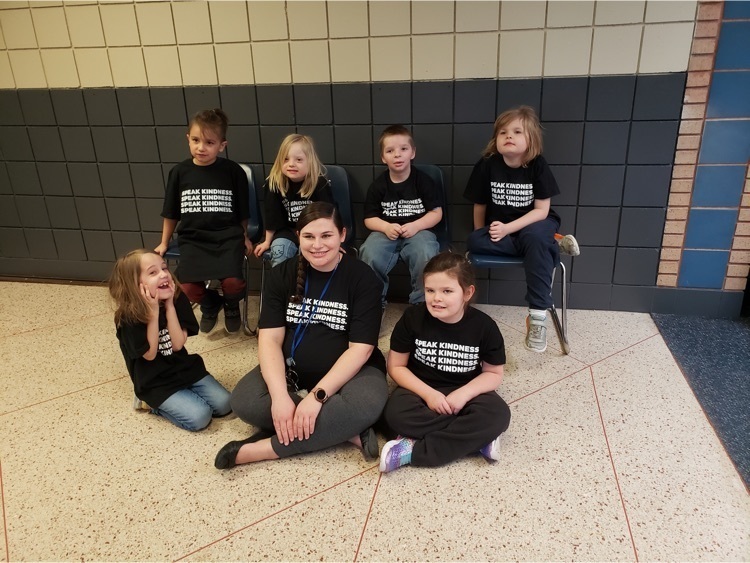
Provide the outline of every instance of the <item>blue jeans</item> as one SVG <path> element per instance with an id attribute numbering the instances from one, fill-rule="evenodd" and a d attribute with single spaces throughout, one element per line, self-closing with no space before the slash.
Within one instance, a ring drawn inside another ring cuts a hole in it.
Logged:
<path id="1" fill-rule="evenodd" d="M 374 271 L 383 284 L 382 304 L 385 306 L 389 282 L 388 275 L 401 257 L 407 265 L 410 273 L 412 290 L 409 296 L 409 303 L 413 304 L 424 302 L 423 270 L 430 259 L 439 253 L 439 244 L 434 233 L 429 230 L 423 230 L 410 238 L 399 238 L 395 240 L 391 240 L 381 232 L 372 232 L 368 237 L 360 250 L 360 259 L 369 265 Z"/>
<path id="2" fill-rule="evenodd" d="M 229 403 L 230 393 L 208 373 L 206 376 L 188 388 L 176 392 L 169 397 L 157 408 L 152 409 L 152 412 L 164 417 L 177 426 L 190 431 L 197 431 L 203 429 L 210 423 L 212 416 L 223 416 L 231 413 L 231 407 Z"/>
<path id="3" fill-rule="evenodd" d="M 271 268 L 283 262 L 292 257 L 296 256 L 298 252 L 298 245 L 289 239 L 280 237 L 273 240 L 269 250 L 271 257 Z"/>

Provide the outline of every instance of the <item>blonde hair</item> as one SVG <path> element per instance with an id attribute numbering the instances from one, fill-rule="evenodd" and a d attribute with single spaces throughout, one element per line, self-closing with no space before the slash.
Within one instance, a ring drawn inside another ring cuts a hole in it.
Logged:
<path id="1" fill-rule="evenodd" d="M 133 324 L 138 323 L 148 323 L 151 313 L 150 308 L 143 297 L 140 286 L 141 266 L 142 257 L 147 254 L 161 255 L 153 251 L 145 249 L 136 249 L 119 258 L 115 264 L 108 283 L 109 293 L 115 307 L 115 324 L 119 327 L 123 323 Z M 180 287 L 174 275 L 170 272 L 175 284 L 175 298 L 179 295 Z"/>
<path id="2" fill-rule="evenodd" d="M 269 190 L 279 192 L 283 197 L 288 193 L 289 181 L 282 171 L 284 160 L 288 155 L 293 143 L 299 143 L 308 160 L 308 172 L 302 183 L 300 194 L 304 199 L 309 199 L 315 191 L 319 177 L 327 173 L 315 150 L 313 140 L 308 136 L 300 134 L 290 134 L 283 139 L 270 173 L 267 179 Z"/>
<path id="3" fill-rule="evenodd" d="M 532 107 L 523 105 L 506 111 L 499 115 L 494 124 L 493 135 L 491 139 L 483 151 L 482 156 L 486 158 L 498 153 L 497 146 L 497 138 L 500 130 L 505 127 L 511 122 L 517 119 L 521 121 L 528 146 L 522 162 L 524 168 L 532 160 L 542 153 L 542 128 L 535 111 Z"/>

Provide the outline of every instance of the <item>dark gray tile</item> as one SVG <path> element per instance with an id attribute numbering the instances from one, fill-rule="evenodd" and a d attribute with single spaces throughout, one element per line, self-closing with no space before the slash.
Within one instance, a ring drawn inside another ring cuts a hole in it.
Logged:
<path id="1" fill-rule="evenodd" d="M 0 125 L 24 125 L 24 116 L 21 107 L 18 95 L 19 90 L 0 90 Z"/>
<path id="2" fill-rule="evenodd" d="M 0 228 L 0 256 L 8 258 L 27 258 L 29 254 L 23 230 L 20 228 Z"/>
<path id="3" fill-rule="evenodd" d="M 553 202 L 554 206 L 563 205 L 576 205 L 578 201 L 580 166 L 576 165 L 552 165 L 550 168 L 557 182 L 560 189 L 560 194 L 554 197 Z"/>
<path id="4" fill-rule="evenodd" d="M 78 89 L 68 89 L 64 90 L 51 90 L 51 97 L 56 118 L 57 124 L 64 126 L 81 126 L 88 125 L 88 119 L 86 113 L 86 109 L 84 104 L 82 90 Z"/>
<path id="5" fill-rule="evenodd" d="M 77 230 L 54 230 L 53 233 L 56 245 L 59 260 L 80 261 L 84 261 L 87 259 L 82 237 L 81 232 Z"/>
<path id="6" fill-rule="evenodd" d="M 611 310 L 650 313 L 652 309 L 655 291 L 655 287 L 644 287 L 621 285 L 615 285 L 612 287 L 611 300 Z"/>
<path id="7" fill-rule="evenodd" d="M 119 257 L 124 255 L 132 250 L 144 247 L 142 237 L 140 232 L 122 232 L 114 231 L 111 233 L 115 254 L 115 255 Z"/>
<path id="8" fill-rule="evenodd" d="M 48 196 L 45 199 L 51 226 L 56 229 L 80 229 L 74 198 L 70 197 L 52 197 Z"/>
<path id="9" fill-rule="evenodd" d="M 116 94 L 114 89 L 106 88 L 83 89 L 84 101 L 89 125 L 104 126 L 121 124 Z"/>
<path id="10" fill-rule="evenodd" d="M 135 196 L 139 198 L 143 197 L 160 199 L 164 197 L 164 190 L 165 182 L 162 173 L 161 165 L 157 164 L 130 164 L 130 170 Z"/>
<path id="11" fill-rule="evenodd" d="M 411 110 L 412 102 L 411 83 L 407 82 L 402 82 L 398 83 L 372 83 L 372 109 L 373 123 L 386 125 L 395 124 L 410 124 L 412 117 Z"/>
<path id="12" fill-rule="evenodd" d="M 655 248 L 617 248 L 614 276 L 613 280 L 615 284 L 624 285 L 649 286 L 655 286 L 659 260 L 659 249 Z"/>
<path id="13" fill-rule="evenodd" d="M 294 100 L 296 119 L 297 124 L 310 125 L 332 124 L 333 120 L 333 113 L 331 84 L 299 84 L 293 86 L 294 92 Z"/>
<path id="14" fill-rule="evenodd" d="M 104 196 L 123 198 L 133 198 L 133 188 L 128 164 L 120 163 L 104 163 L 98 165 L 100 178 Z"/>
<path id="15" fill-rule="evenodd" d="M 98 162 L 127 162 L 128 158 L 123 135 L 123 131 L 121 127 L 92 127 L 91 130 L 96 154 Z"/>
<path id="16" fill-rule="evenodd" d="M 632 122 L 628 158 L 628 164 L 672 164 L 676 145 L 679 121 L 655 121 L 653 122 Z"/>
<path id="17" fill-rule="evenodd" d="M 373 130 L 371 126 L 357 125 L 334 127 L 336 159 L 336 164 L 344 165 L 351 164 L 373 164 L 373 142 L 372 140 Z"/>
<path id="18" fill-rule="evenodd" d="M 67 167 L 65 163 L 54 163 L 38 162 L 36 165 L 42 191 L 46 195 L 60 195 L 58 196 L 72 195 L 72 191 L 68 175 Z"/>
<path id="19" fill-rule="evenodd" d="M 23 89 L 18 91 L 19 100 L 23 112 L 24 120 L 26 125 L 57 125 L 56 121 L 49 90 L 33 89 Z"/>
<path id="20" fill-rule="evenodd" d="M 187 126 L 188 120 L 184 96 L 182 88 L 152 88 L 150 92 L 151 96 L 151 104 L 155 125 L 180 125 L 184 129 L 183 133 L 187 133 Z"/>
<path id="21" fill-rule="evenodd" d="M 473 166 L 453 166 L 451 169 L 451 177 L 450 182 L 446 181 L 446 191 L 447 203 L 455 205 L 458 204 L 468 204 L 469 202 L 463 196 L 469 178 L 473 169 Z"/>
<path id="22" fill-rule="evenodd" d="M 148 88 L 120 88 L 116 92 L 122 124 L 127 126 L 150 125 L 154 125 L 154 120 L 151 108 L 151 100 Z"/>
<path id="23" fill-rule="evenodd" d="M 581 164 L 583 141 L 583 123 L 547 123 L 543 125 L 545 130 L 544 139 L 544 155 L 549 164 Z"/>
<path id="24" fill-rule="evenodd" d="M 685 88 L 686 72 L 655 75 L 641 75 L 637 77 L 633 115 L 633 120 L 678 120 L 681 116 Z"/>
<path id="25" fill-rule="evenodd" d="M 80 162 L 94 162 L 96 159 L 90 128 L 86 127 L 68 127 L 62 126 L 59 130 L 63 146 L 64 153 L 67 161 Z"/>
<path id="26" fill-rule="evenodd" d="M 110 226 L 112 230 L 125 231 L 140 231 L 140 225 L 134 199 L 118 199 L 106 198 L 105 201 Z"/>
<path id="27" fill-rule="evenodd" d="M 573 206 L 560 206 L 554 205 L 553 207 L 559 216 L 561 221 L 560 232 L 575 234 L 574 232 L 576 224 L 578 207 Z"/>
<path id="28" fill-rule="evenodd" d="M 666 207 L 668 199 L 672 172 L 672 165 L 640 166 L 631 165 L 627 167 L 623 201 L 623 206 L 654 207 Z"/>
<path id="29" fill-rule="evenodd" d="M 204 110 L 219 108 L 221 105 L 218 87 L 210 86 L 191 87 L 184 87 L 184 92 L 187 115 L 190 120 L 197 112 Z"/>
<path id="30" fill-rule="evenodd" d="M 286 136 L 295 132 L 293 127 L 287 126 L 260 126 L 260 132 L 262 155 L 262 162 L 269 165 L 268 171 L 275 160 L 281 143 Z"/>
<path id="31" fill-rule="evenodd" d="M 109 230 L 110 226 L 105 208 L 104 198 L 86 197 L 74 197 L 79 220 L 82 229 L 99 230 Z"/>
<path id="32" fill-rule="evenodd" d="M 444 165 L 450 165 L 452 161 L 452 144 L 453 127 L 449 124 L 436 124 L 432 125 L 415 125 L 412 132 L 415 142 L 417 148 L 416 155 L 417 160 L 422 163 Z"/>
<path id="33" fill-rule="evenodd" d="M 22 226 L 34 228 L 50 228 L 50 223 L 44 198 L 41 196 L 15 196 L 15 203 Z"/>
<path id="34" fill-rule="evenodd" d="M 5 160 L 14 161 L 32 161 L 34 158 L 31 145 L 26 127 L 20 126 L 2 126 L 0 129 L 0 152 Z"/>
<path id="35" fill-rule="evenodd" d="M 488 271 L 490 280 L 506 281 L 525 281 L 525 272 L 522 264 L 517 265 L 510 265 L 503 267 L 489 268 Z"/>
<path id="36" fill-rule="evenodd" d="M 637 208 L 630 207 L 622 209 L 618 246 L 660 248 L 661 246 L 665 220 L 665 210 L 661 208 Z"/>
<path id="37" fill-rule="evenodd" d="M 332 84 L 334 124 L 338 125 L 347 124 L 368 124 L 372 123 L 371 98 L 370 84 Z"/>
<path id="38" fill-rule="evenodd" d="M 622 201 L 625 166 L 583 166 L 581 173 L 579 204 L 586 206 L 620 206 Z"/>
<path id="39" fill-rule="evenodd" d="M 494 123 L 496 116 L 496 102 L 497 86 L 495 80 L 472 80 L 470 81 L 456 81 L 454 95 L 454 123 L 458 124 L 467 123 Z"/>
<path id="40" fill-rule="evenodd" d="M 573 266 L 571 278 L 572 282 L 580 283 L 611 284 L 614 268 L 615 248 L 611 247 L 607 247 L 581 246 L 581 255 L 575 258 L 575 262 Z"/>
<path id="41" fill-rule="evenodd" d="M 42 190 L 35 164 L 32 162 L 8 162 L 6 164 L 9 178 L 13 193 L 17 194 L 32 195 L 42 195 Z"/>
<path id="42" fill-rule="evenodd" d="M 258 125 L 257 100 L 255 86 L 221 86 L 220 90 L 221 106 L 227 114 L 231 125 Z"/>
<path id="43" fill-rule="evenodd" d="M 262 125 L 293 125 L 295 122 L 293 91 L 291 85 L 261 85 L 256 87 L 259 120 Z"/>
<path id="44" fill-rule="evenodd" d="M 360 204 L 364 203 L 367 191 L 372 183 L 376 174 L 378 174 L 382 171 L 380 167 L 376 169 L 371 166 L 364 165 L 362 166 L 347 166 L 347 171 L 349 174 L 351 199 L 355 207 Z"/>
<path id="45" fill-rule="evenodd" d="M 581 121 L 585 118 L 588 84 L 588 77 L 566 77 L 564 78 L 543 78 L 542 83 L 542 106 L 540 119 L 545 122 L 552 121 Z"/>
<path id="46" fill-rule="evenodd" d="M 128 160 L 131 162 L 160 162 L 159 151 L 156 138 L 156 131 L 154 127 L 124 127 L 123 131 Z"/>
<path id="47" fill-rule="evenodd" d="M 612 286 L 608 284 L 588 283 L 571 283 L 568 307 L 576 309 L 597 310 L 608 310 L 610 307 Z"/>
<path id="48" fill-rule="evenodd" d="M 29 127 L 28 131 L 35 160 L 40 161 L 44 161 L 63 162 L 65 158 L 59 133 L 57 127 Z"/>
<path id="49" fill-rule="evenodd" d="M 236 126 L 231 126 L 228 131 L 227 157 L 239 163 L 262 162 L 261 152 L 260 135 L 258 126 L 251 126 L 240 125 Z"/>
<path id="50" fill-rule="evenodd" d="M 167 162 L 161 164 L 162 176 L 162 181 L 165 186 L 168 181 L 169 174 L 171 170 L 178 162 L 170 162 L 172 163 Z"/>
<path id="51" fill-rule="evenodd" d="M 21 227 L 21 222 L 15 203 L 14 197 L 11 195 L 0 195 L 0 226 L 5 227 Z"/>
<path id="52" fill-rule="evenodd" d="M 452 237 L 454 241 L 461 241 L 463 244 L 473 230 L 473 206 L 465 204 L 457 205 L 455 204 L 451 206 L 451 225 Z"/>
<path id="53" fill-rule="evenodd" d="M 522 306 L 526 305 L 525 297 L 526 293 L 526 286 L 525 281 L 517 281 L 489 280 L 488 303 L 495 305 Z"/>
<path id="54" fill-rule="evenodd" d="M 23 229 L 28 247 L 30 257 L 40 259 L 58 259 L 54 238 L 50 229 Z"/>
<path id="55" fill-rule="evenodd" d="M 186 136 L 186 128 L 177 126 L 164 126 L 156 128 L 157 140 L 161 162 L 180 162 L 190 157 L 189 147 Z"/>
<path id="56" fill-rule="evenodd" d="M 455 124 L 453 134 L 453 164 L 458 165 L 473 165 L 481 158 L 482 152 L 492 135 L 492 124 L 488 123 L 482 124 Z"/>
<path id="57" fill-rule="evenodd" d="M 161 217 L 162 205 L 162 201 L 157 199 L 137 199 L 136 203 L 140 225 L 143 231 L 161 232 L 163 222 Z M 144 243 L 146 238 L 144 233 Z"/>
<path id="58" fill-rule="evenodd" d="M 73 192 L 76 196 L 102 196 L 102 190 L 97 165 L 92 163 L 68 163 L 68 171 Z"/>
<path id="59" fill-rule="evenodd" d="M 675 314 L 706 316 L 713 317 L 717 316 L 720 309 L 721 299 L 722 292 L 717 290 L 691 289 L 680 289 L 675 293 L 674 300 L 674 310 Z"/>
<path id="60" fill-rule="evenodd" d="M 301 134 L 306 135 L 312 138 L 314 146 L 320 160 L 324 163 L 335 163 L 335 152 L 334 131 L 331 125 L 319 126 L 308 125 L 298 127 L 297 132 Z"/>
<path id="61" fill-rule="evenodd" d="M 414 123 L 452 123 L 453 119 L 453 82 L 447 81 L 443 82 L 412 82 L 412 114 Z"/>
<path id="62" fill-rule="evenodd" d="M 632 113 L 636 80 L 636 76 L 595 76 L 590 78 L 586 115 L 586 119 L 590 121 L 607 121 L 630 120 Z"/>
<path id="63" fill-rule="evenodd" d="M 84 231 L 82 233 L 88 261 L 100 261 L 111 262 L 115 260 L 115 256 L 110 232 Z"/>
<path id="64" fill-rule="evenodd" d="M 654 289 L 654 298 L 652 308 L 652 312 L 657 313 L 667 313 L 672 314 L 676 312 L 677 305 L 676 307 L 677 294 L 683 291 L 676 288 L 656 287 Z"/>
<path id="65" fill-rule="evenodd" d="M 620 207 L 579 207 L 577 216 L 576 229 L 575 228 L 576 237 L 581 245 L 594 246 L 615 246 L 617 242 L 618 229 L 620 212 Z"/>
<path id="66" fill-rule="evenodd" d="M 513 108 L 523 105 L 528 105 L 535 109 L 538 116 L 540 114 L 542 85 L 542 79 L 524 79 L 502 80 L 497 80 L 497 97 L 496 114 L 498 115 L 507 110 Z"/>
<path id="67" fill-rule="evenodd" d="M 583 158 L 583 164 L 625 164 L 628 144 L 629 122 L 589 122 L 585 124 Z"/>
<path id="68" fill-rule="evenodd" d="M 744 297 L 744 293 L 739 291 L 722 291 L 719 305 L 718 316 L 725 318 L 736 318 L 740 316 L 742 312 L 742 306 Z"/>
<path id="69" fill-rule="evenodd" d="M 6 162 L 0 162 L 0 194 L 12 194 L 13 192 L 7 170 Z"/>

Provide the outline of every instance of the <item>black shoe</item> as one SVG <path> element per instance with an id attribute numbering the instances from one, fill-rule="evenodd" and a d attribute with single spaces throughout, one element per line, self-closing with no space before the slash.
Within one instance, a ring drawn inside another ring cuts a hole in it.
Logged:
<path id="1" fill-rule="evenodd" d="M 241 328 L 241 320 L 239 304 L 237 301 L 233 303 L 224 303 L 224 319 L 226 331 L 229 333 L 235 333 Z"/>
<path id="2" fill-rule="evenodd" d="M 261 430 L 249 437 L 243 440 L 229 442 L 223 447 L 219 451 L 216 456 L 214 464 L 217 469 L 229 469 L 236 466 L 236 456 L 243 445 L 256 442 L 266 438 L 272 437 L 274 433 Z"/>
<path id="3" fill-rule="evenodd" d="M 360 433 L 360 439 L 362 446 L 363 455 L 366 461 L 372 461 L 378 458 L 379 454 L 379 446 L 377 436 L 373 428 L 371 427 Z"/>
<path id="4" fill-rule="evenodd" d="M 203 312 L 200 322 L 199 326 L 200 332 L 208 333 L 216 326 L 218 316 L 218 312 Z"/>
<path id="5" fill-rule="evenodd" d="M 222 297 L 215 290 L 207 290 L 200 303 L 200 307 L 202 314 L 201 320 L 199 326 L 201 332 L 208 333 L 215 327 L 220 309 L 223 301 Z"/>

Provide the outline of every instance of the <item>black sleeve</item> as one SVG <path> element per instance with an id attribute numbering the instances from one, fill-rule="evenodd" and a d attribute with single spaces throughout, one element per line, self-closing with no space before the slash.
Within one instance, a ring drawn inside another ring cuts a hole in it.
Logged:
<path id="1" fill-rule="evenodd" d="M 316 188 L 311 197 L 311 201 L 319 201 L 331 203 L 336 204 L 332 191 L 330 181 L 326 177 L 321 176 L 316 187 Z"/>
<path id="2" fill-rule="evenodd" d="M 380 176 L 372 183 L 368 189 L 364 206 L 364 219 L 375 217 L 382 218 L 382 201 L 384 196 L 386 183 L 384 176 Z"/>
<path id="3" fill-rule="evenodd" d="M 179 221 L 181 216 L 180 205 L 180 186 L 179 173 L 178 169 L 179 165 L 175 165 L 170 171 L 166 185 L 164 202 L 161 216 L 167 219 L 171 219 Z"/>
<path id="4" fill-rule="evenodd" d="M 282 202 L 282 197 L 279 192 L 270 190 L 267 184 L 264 187 L 265 192 L 264 207 L 264 215 L 265 229 L 272 231 L 277 231 L 287 227 L 287 214 Z"/>
<path id="5" fill-rule="evenodd" d="M 133 324 L 123 323 L 117 330 L 117 334 L 122 352 L 126 360 L 135 360 L 143 356 L 150 348 L 147 337 L 147 325 L 142 323 Z"/>
<path id="6" fill-rule="evenodd" d="M 349 331 L 349 342 L 370 344 L 377 347 L 382 310 L 381 298 L 383 286 L 371 268 L 353 258 L 344 257 L 345 260 L 351 260 L 356 267 L 355 276 L 352 276 L 349 302 L 352 306 Z"/>
<path id="7" fill-rule="evenodd" d="M 258 324 L 258 328 L 273 328 L 286 327 L 286 315 L 290 294 L 290 288 L 294 282 L 291 276 L 296 278 L 297 258 L 292 258 L 270 269 L 265 285 L 263 296 L 263 304 Z"/>
<path id="8" fill-rule="evenodd" d="M 234 210 L 239 223 L 249 218 L 249 199 L 247 175 L 243 169 L 236 163 L 230 161 L 232 165 L 232 187 L 234 195 Z"/>
<path id="9" fill-rule="evenodd" d="M 545 159 L 540 155 L 532 161 L 531 168 L 533 175 L 533 186 L 535 199 L 547 199 L 560 193 L 559 187 L 553 174 Z"/>
<path id="10" fill-rule="evenodd" d="M 482 331 L 482 336 L 479 356 L 481 360 L 493 365 L 505 365 L 506 359 L 503 337 L 495 321 L 490 317 L 485 315 L 484 327 Z"/>
<path id="11" fill-rule="evenodd" d="M 489 164 L 487 159 L 480 159 L 475 165 L 472 172 L 464 192 L 464 197 L 475 204 L 486 205 L 490 202 L 491 193 L 489 187 Z"/>
<path id="12" fill-rule="evenodd" d="M 188 336 L 193 336 L 198 334 L 199 330 L 199 325 L 189 300 L 183 291 L 181 292 L 174 302 L 176 313 L 181 327 L 187 331 Z"/>
<path id="13" fill-rule="evenodd" d="M 430 211 L 443 206 L 442 201 L 441 194 L 439 194 L 437 186 L 430 176 L 417 170 L 416 184 L 417 192 L 423 203 L 426 210 Z"/>
<path id="14" fill-rule="evenodd" d="M 399 353 L 413 353 L 415 346 L 415 342 L 416 334 L 414 326 L 415 314 L 422 308 L 418 305 L 407 307 L 400 319 L 395 326 L 391 335 L 390 344 L 390 349 Z"/>

